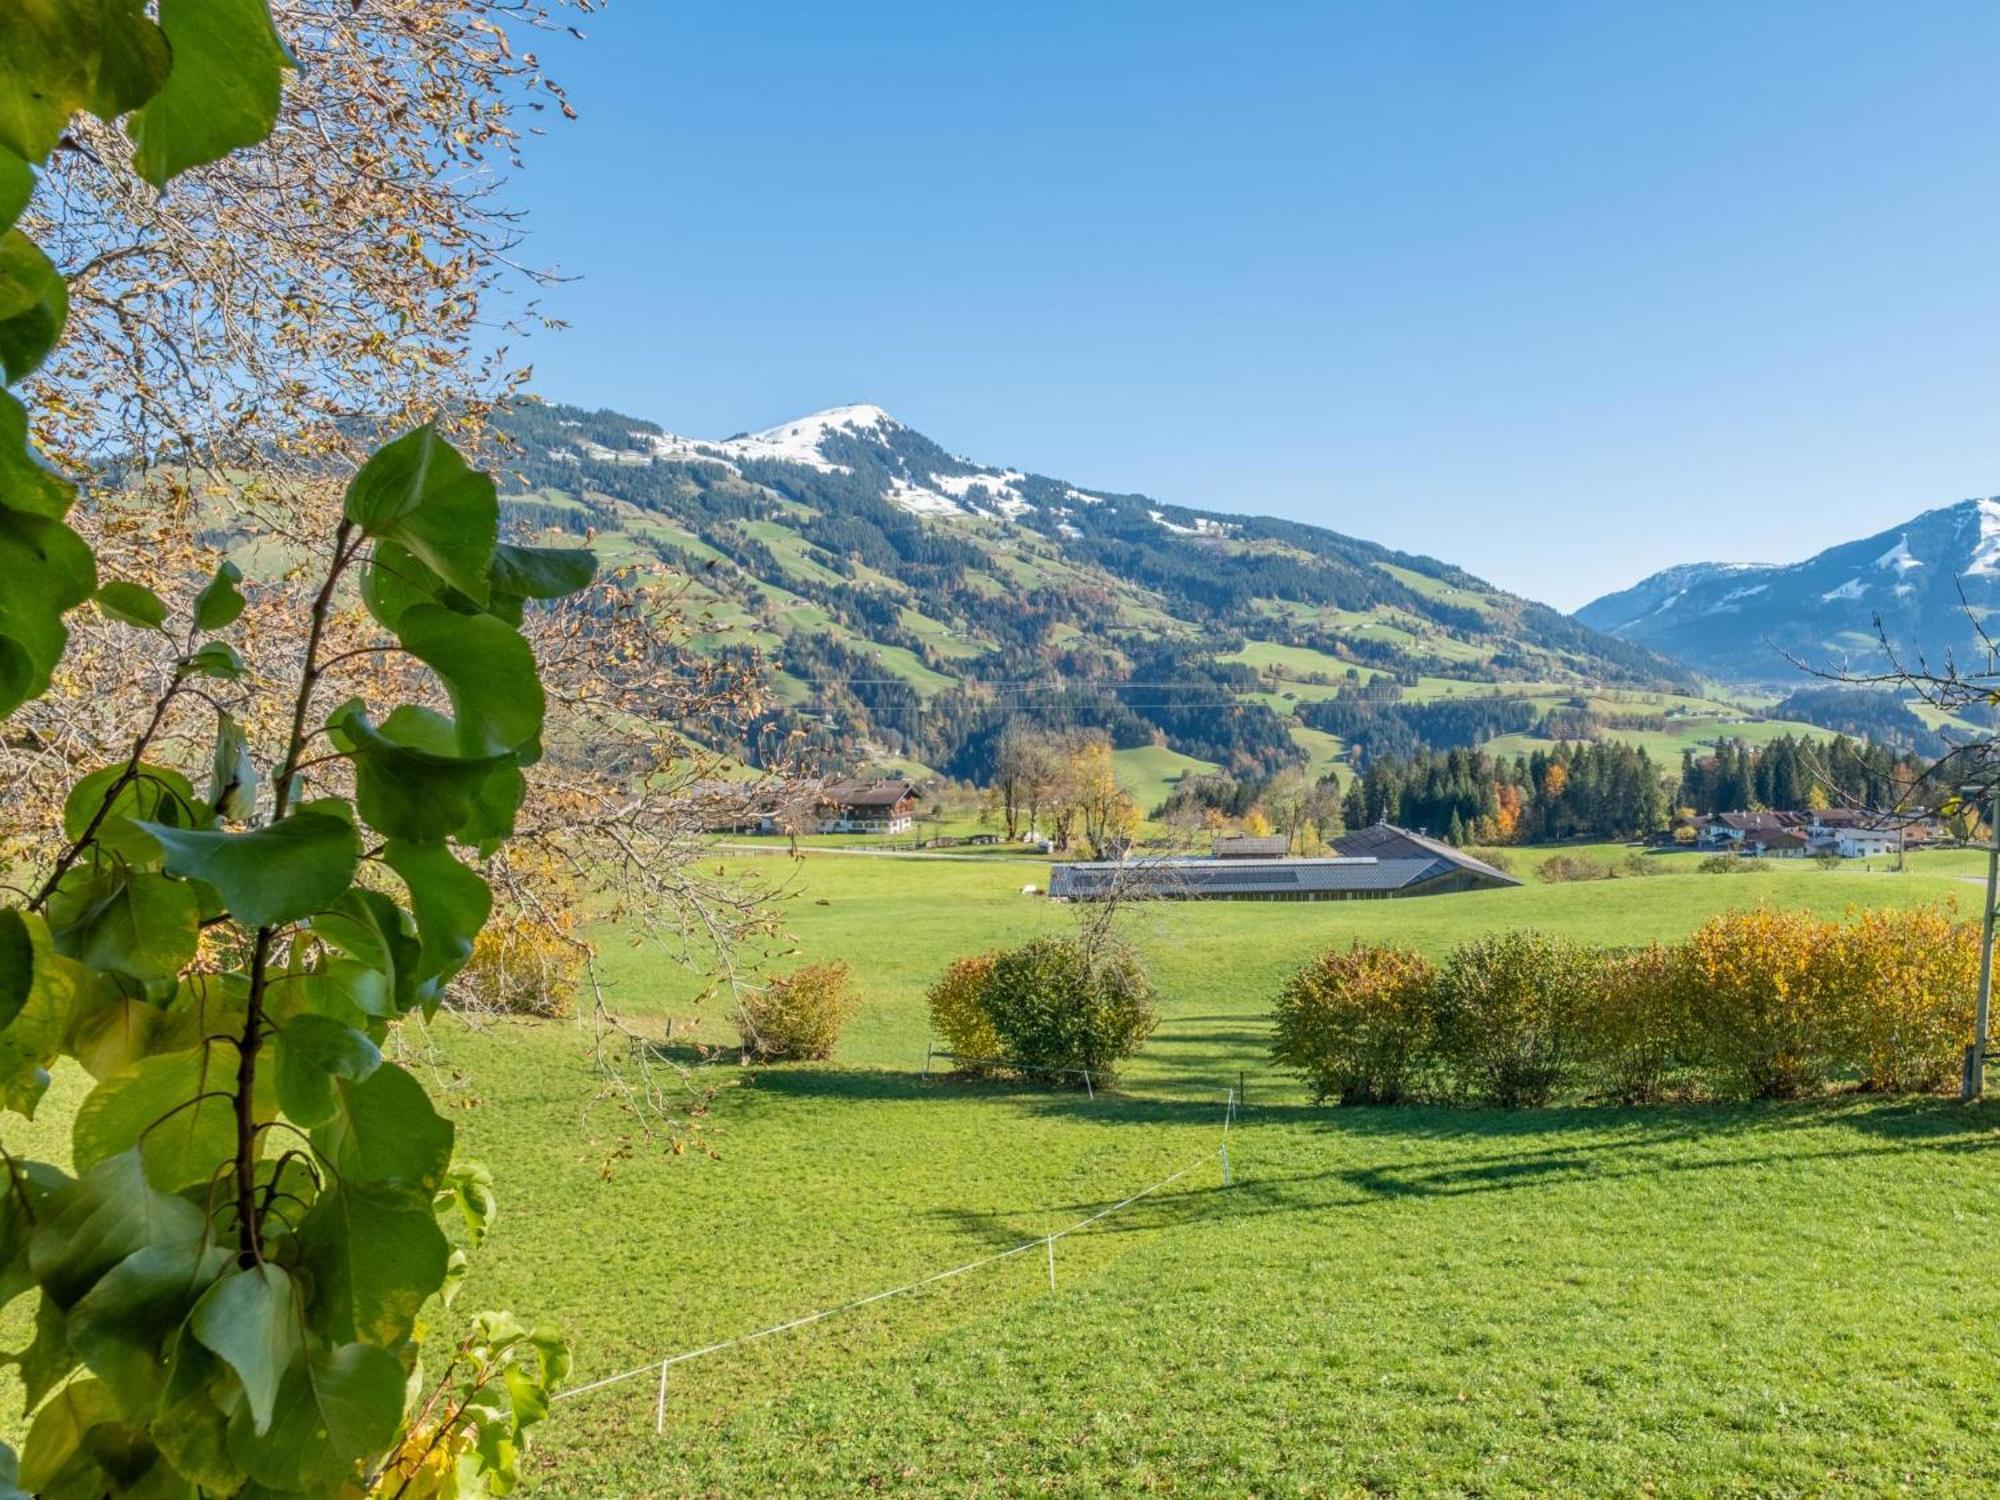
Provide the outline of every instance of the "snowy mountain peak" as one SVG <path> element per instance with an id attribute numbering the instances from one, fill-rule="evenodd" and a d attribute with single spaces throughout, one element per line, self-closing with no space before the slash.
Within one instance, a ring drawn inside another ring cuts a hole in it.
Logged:
<path id="1" fill-rule="evenodd" d="M 1778 683 L 1794 678 L 1793 657 L 1824 666 L 1882 666 L 1876 621 L 1901 651 L 1937 659 L 1979 647 L 1967 609 L 1984 619 L 2000 612 L 2000 498 L 1974 498 L 1924 512 L 1876 535 L 1833 546 L 1799 563 L 1781 566 L 1726 567 L 1709 563 L 1676 566 L 1583 607 L 1575 616 L 1586 624 L 1678 657 L 1702 671 L 1740 681 Z"/>

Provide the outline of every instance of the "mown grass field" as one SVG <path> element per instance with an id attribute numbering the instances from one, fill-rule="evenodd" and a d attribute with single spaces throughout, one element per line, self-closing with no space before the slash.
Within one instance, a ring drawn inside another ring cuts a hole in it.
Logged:
<path id="1" fill-rule="evenodd" d="M 1132 930 L 1162 989 L 1163 1025 L 1116 1093 L 1099 1096 L 922 1079 L 925 986 L 948 958 L 1069 924 L 1066 911 L 1018 892 L 1030 865 L 818 855 L 793 868 L 777 856 L 730 856 L 791 877 L 789 925 L 805 955 L 848 960 L 865 1001 L 833 1064 L 747 1070 L 717 1062 L 695 1076 L 720 1089 L 704 1131 L 714 1155 L 676 1154 L 599 1102 L 587 1031 L 573 1022 L 434 1028 L 435 1084 L 456 1100 L 463 1149 L 497 1170 L 503 1211 L 457 1310 L 503 1305 L 562 1324 L 575 1341 L 577 1384 L 968 1262 L 1082 1217 L 1187 1164 L 1173 1187 L 1059 1245 L 1053 1293 L 1040 1252 L 675 1369 L 659 1436 L 652 1375 L 559 1404 L 533 1458 L 535 1492 L 566 1497 L 811 1493 L 1460 1495 L 1981 1493 L 1993 1472 L 1991 1401 L 2000 1370 L 2000 1157 L 1991 1114 L 1940 1099 L 1632 1110 L 1325 1110 L 1265 1065 L 1266 1008 L 1284 973 L 1319 946 L 1390 935 L 1437 952 L 1485 928 L 1532 925 L 1608 943 L 1678 935 L 1710 912 L 1763 897 L 1837 914 L 1854 903 L 1911 903 L 1973 894 L 1953 862 L 1899 876 L 1798 867 L 1753 877 L 1676 874 L 1403 902 L 1142 907 Z M 691 1006 L 692 982 L 653 954 L 608 943 L 612 1003 L 640 1029 L 725 1041 L 724 1018 Z M 1249 1097 L 1230 1139 L 1236 1185 L 1223 1188 L 1216 1158 L 1223 1090 L 1243 1076 Z M 66 1086 L 36 1128 L 53 1134 L 77 1090 Z"/>

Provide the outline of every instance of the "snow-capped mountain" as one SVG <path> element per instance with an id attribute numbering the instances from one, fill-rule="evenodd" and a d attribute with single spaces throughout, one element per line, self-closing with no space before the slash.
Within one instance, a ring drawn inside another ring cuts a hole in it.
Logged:
<path id="1" fill-rule="evenodd" d="M 844 405 L 734 437 L 696 438 L 616 413 L 522 401 L 501 418 L 514 443 L 510 526 L 592 534 L 608 564 L 669 579 L 702 652 L 754 647 L 769 664 L 784 723 L 837 757 L 865 743 L 912 755 L 948 775 L 975 774 L 998 728 L 1017 711 L 1049 724 L 1103 728 L 1122 749 L 1158 743 L 1209 764 L 1269 769 L 1341 750 L 1341 730 L 1323 727 L 1352 701 L 1393 702 L 1418 683 L 1465 700 L 1512 695 L 1507 723 L 1524 728 L 1553 682 L 1585 695 L 1599 685 L 1691 687 L 1684 668 L 1440 562 L 1291 520 L 1191 507 L 962 458 L 873 405 Z M 1487 715 L 1433 733 L 1499 732 Z"/>
<path id="2" fill-rule="evenodd" d="M 1836 546 L 1799 563 L 1787 565 L 1696 563 L 1672 567 L 1582 607 L 1575 617 L 1596 629 L 1664 652 L 1711 676 L 1744 683 L 1795 684 L 1801 676 L 1796 661 L 1818 668 L 1863 672 L 1886 667 L 1875 621 L 1899 653 L 1940 662 L 1949 651 L 1964 666 L 1984 659 L 1968 607 L 1981 622 L 2000 605 L 2000 499 L 1971 499 L 1932 510 L 1876 535 Z"/>

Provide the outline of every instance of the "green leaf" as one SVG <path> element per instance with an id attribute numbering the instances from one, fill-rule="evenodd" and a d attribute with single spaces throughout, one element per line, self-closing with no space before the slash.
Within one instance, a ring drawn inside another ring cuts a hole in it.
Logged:
<path id="1" fill-rule="evenodd" d="M 380 892 L 353 889 L 333 907 L 312 917 L 313 932 L 358 965 L 381 976 L 394 1003 L 379 1012 L 367 1008 L 373 992 L 364 986 L 329 974 L 325 983 L 338 985 L 355 1006 L 371 1015 L 391 1015 L 416 1004 L 420 945 L 406 927 L 411 920 L 395 902 Z"/>
<path id="2" fill-rule="evenodd" d="M 337 710 L 329 722 L 337 746 L 351 755 L 355 766 L 357 807 L 367 824 L 387 837 L 428 843 L 449 837 L 471 843 L 508 836 L 525 790 L 525 781 L 512 754 L 465 759 L 456 753 L 459 734 L 451 721 L 428 710 L 405 705 L 391 713 L 378 730 L 356 704 Z"/>
<path id="3" fill-rule="evenodd" d="M 147 820 L 184 828 L 205 827 L 211 820 L 187 778 L 178 771 L 141 762 L 130 780 L 126 780 L 127 765 L 121 762 L 89 773 L 74 783 L 63 805 L 64 837 L 79 842 L 97 818 L 96 843 L 134 865 L 148 869 L 158 865 L 162 855 L 156 840 L 134 826 L 134 820 Z"/>
<path id="4" fill-rule="evenodd" d="M 37 1302 L 34 1337 L 23 1349 L 0 1360 L 0 1364 L 11 1363 L 19 1369 L 24 1393 L 24 1414 L 33 1410 L 53 1388 L 79 1364 L 78 1354 L 70 1339 L 67 1319 L 53 1299 L 44 1294 Z"/>
<path id="5" fill-rule="evenodd" d="M 147 1246 L 200 1242 L 204 1238 L 205 1222 L 201 1209 L 186 1199 L 159 1191 L 148 1181 L 141 1155 L 135 1147 L 97 1163 L 52 1199 L 53 1213 L 40 1221 L 29 1241 L 29 1265 L 35 1279 L 63 1308 L 71 1308 L 115 1266 Z"/>
<path id="6" fill-rule="evenodd" d="M 10 384 L 21 380 L 40 366 L 61 335 L 67 312 L 67 284 L 40 248 L 17 228 L 0 232 L 0 372 Z"/>
<path id="7" fill-rule="evenodd" d="M 314 1352 L 291 1367 L 280 1390 L 269 1434 L 242 1442 L 238 1449 L 252 1478 L 273 1489 L 288 1492 L 303 1489 L 314 1496 L 350 1493 L 340 1482 L 351 1478 L 357 1463 L 389 1450 L 401 1425 L 407 1383 L 400 1362 L 384 1348 L 359 1342 Z"/>
<path id="8" fill-rule="evenodd" d="M 229 1272 L 208 1289 L 193 1310 L 188 1325 L 195 1338 L 234 1370 L 243 1386 L 257 1434 L 268 1431 L 281 1382 L 300 1346 L 297 1293 L 291 1276 L 279 1266 L 265 1263 Z"/>
<path id="9" fill-rule="evenodd" d="M 221 641 L 211 641 L 203 644 L 187 658 L 181 669 L 184 675 L 204 677 L 224 681 L 236 681 L 246 673 L 246 667 L 240 655 L 233 646 Z"/>
<path id="10" fill-rule="evenodd" d="M 125 1433 L 115 1398 L 103 1382 L 87 1378 L 65 1386 L 40 1409 L 29 1431 L 20 1466 L 19 1483 L 34 1494 L 47 1497 L 114 1493 L 109 1485 L 93 1488 L 91 1481 L 101 1473 L 99 1454 L 114 1445 L 105 1439 Z"/>
<path id="11" fill-rule="evenodd" d="M 394 1347 L 410 1337 L 422 1305 L 445 1281 L 449 1248 L 421 1189 L 393 1182 L 341 1182 L 324 1191 L 301 1222 L 297 1236 L 302 1268 L 310 1273 L 316 1290 L 310 1313 L 316 1331 L 335 1341 L 358 1339 Z"/>
<path id="12" fill-rule="evenodd" d="M 348 486 L 344 514 L 370 537 L 399 544 L 443 580 L 483 608 L 488 598 L 488 568 L 498 541 L 498 505 L 492 477 L 474 470 L 427 424 L 386 445 L 368 460 Z"/>
<path id="13" fill-rule="evenodd" d="M 35 970 L 34 936 L 29 927 L 30 916 L 12 907 L 0 910 L 0 1030 L 12 1023 L 28 999 L 33 987 Z"/>
<path id="14" fill-rule="evenodd" d="M 99 609 L 110 618 L 143 629 L 158 629 L 163 625 L 166 612 L 164 604 L 153 591 L 141 585 L 126 580 L 113 580 L 100 586 L 94 597 Z"/>
<path id="15" fill-rule="evenodd" d="M 63 1049 L 66 1032 L 91 977 L 74 960 L 57 953 L 47 921 L 37 914 L 17 914 L 16 936 L 27 938 L 29 973 L 28 990 L 7 1025 L 0 1029 L 0 1103 L 29 1116 L 49 1084 L 48 1068 Z M 14 953 L 14 982 L 18 985 L 20 952 Z"/>
<path id="16" fill-rule="evenodd" d="M 0 498 L 0 508 L 57 520 L 65 514 L 73 498 L 74 486 L 46 466 L 34 452 L 29 442 L 25 408 L 12 395 L 0 389 Z M 85 598 L 95 585 L 94 580 L 82 591 Z"/>
<path id="17" fill-rule="evenodd" d="M 186 1319 L 195 1303 L 231 1264 L 231 1252 L 212 1242 L 192 1240 L 146 1246 L 117 1264 L 71 1309 L 68 1320 L 69 1341 L 91 1370 L 111 1387 L 127 1410 L 143 1410 L 159 1400 L 167 1385 L 167 1371 L 159 1354 L 163 1343 Z"/>
<path id="18" fill-rule="evenodd" d="M 48 915 L 57 950 L 96 971 L 120 975 L 144 985 L 173 980 L 193 956 L 198 943 L 200 911 L 198 894 L 192 886 L 156 873 L 134 871 L 114 860 L 80 862 L 67 873 L 50 900 Z"/>
<path id="19" fill-rule="evenodd" d="M 172 67 L 163 85 L 130 122 L 135 170 L 153 186 L 163 188 L 174 175 L 266 139 L 276 120 L 288 54 L 272 26 L 266 0 L 160 0 L 160 24 L 172 49 Z"/>
<path id="20" fill-rule="evenodd" d="M 544 715 L 544 697 L 531 648 L 520 632 L 491 615 L 462 615 L 436 604 L 416 604 L 403 611 L 397 629 L 401 645 L 437 673 L 454 707 L 460 754 L 468 758 L 503 754 L 537 748 Z"/>
<path id="21" fill-rule="evenodd" d="M 74 1163 L 80 1171 L 138 1146 L 149 1182 L 166 1192 L 209 1182 L 219 1166 L 233 1159 L 235 1149 L 234 1080 L 233 1053 L 224 1048 L 219 1061 L 211 1048 L 146 1056 L 104 1080 L 85 1097 L 71 1126 Z"/>
<path id="22" fill-rule="evenodd" d="M 383 859 L 404 881 L 409 891 L 420 938 L 420 983 L 435 991 L 471 959 L 475 938 L 491 914 L 492 891 L 480 875 L 456 858 L 443 843 L 419 844 L 391 838 L 384 846 Z"/>
<path id="23" fill-rule="evenodd" d="M 11 227 L 25 209 L 32 195 L 35 184 L 35 174 L 23 159 L 4 147 L 0 147 L 0 228 Z"/>
<path id="24" fill-rule="evenodd" d="M 42 161 L 53 148 L 74 113 L 85 108 L 107 119 L 137 107 L 158 88 L 170 65 L 165 39 L 144 13 L 143 0 L 17 0 L 0 8 L 0 147 L 28 161 Z"/>
<path id="25" fill-rule="evenodd" d="M 330 814 L 301 811 L 268 826 L 245 832 L 190 831 L 148 821 L 138 824 L 158 841 L 166 853 L 166 869 L 172 874 L 205 882 L 215 888 L 234 921 L 247 928 L 269 927 L 297 920 L 334 903 L 351 885 L 360 859 L 357 832 L 352 824 Z"/>
<path id="26" fill-rule="evenodd" d="M 23 501 L 39 506 L 58 498 L 66 504 L 69 487 L 55 480 L 53 491 L 37 485 L 45 476 L 31 455 L 11 453 L 0 433 L 0 493 L 7 498 L 0 508 L 0 607 L 0 717 L 9 714 L 22 703 L 45 692 L 69 637 L 61 615 L 90 598 L 96 587 L 95 560 L 88 546 L 67 526 L 49 516 L 19 509 Z M 0 418 L 14 402 L 0 391 Z"/>
<path id="27" fill-rule="evenodd" d="M 247 737 L 232 715 L 224 711 L 218 718 L 216 743 L 212 754 L 208 806 L 217 816 L 236 821 L 248 820 L 255 811 L 258 774 L 250 753 Z"/>
<path id="28" fill-rule="evenodd" d="M 221 1362 L 195 1339 L 185 1324 L 166 1341 L 164 1369 L 167 1389 L 158 1404 L 151 1429 L 156 1441 L 185 1480 L 201 1487 L 202 1496 L 235 1496 L 244 1489 L 247 1473 L 230 1451 L 228 1417 L 216 1404 L 215 1394 L 229 1377 Z M 244 1414 L 247 1422 L 247 1403 L 238 1402 L 235 1409 Z"/>
<path id="29" fill-rule="evenodd" d="M 46 1163 L 22 1161 L 5 1191 L 0 1191 L 0 1308 L 36 1287 L 29 1265 L 29 1241 L 36 1223 L 49 1212 L 53 1199 L 70 1185 L 70 1177 Z"/>
<path id="30" fill-rule="evenodd" d="M 575 548 L 545 548 L 503 544 L 496 549 L 491 571 L 491 613 L 517 626 L 521 623 L 525 599 L 559 599 L 587 588 L 597 574 L 597 559 L 590 550 Z"/>
<path id="31" fill-rule="evenodd" d="M 421 1085 L 400 1066 L 385 1062 L 363 1081 L 334 1077 L 335 1117 L 311 1132 L 314 1145 L 332 1161 L 340 1179 L 348 1183 L 394 1181 L 416 1185 L 427 1193 L 435 1191 L 449 1165 L 454 1135 L 452 1124 L 437 1113 Z"/>
<path id="32" fill-rule="evenodd" d="M 471 1245 L 476 1249 L 484 1240 L 498 1212 L 491 1171 L 478 1162 L 454 1162 L 433 1205 L 438 1213 L 455 1208 L 464 1225 Z"/>
<path id="33" fill-rule="evenodd" d="M 327 1016 L 309 1013 L 296 1016 L 285 1024 L 278 1037 L 277 1097 L 286 1116 L 296 1123 L 308 1127 L 328 1123 L 336 1113 L 332 1079 L 336 1076 L 358 1082 L 367 1078 L 382 1062 L 380 1050 L 369 1038 L 347 1024 Z"/>
<path id="34" fill-rule="evenodd" d="M 243 577 L 240 568 L 232 561 L 224 560 L 218 567 L 212 579 L 197 595 L 194 607 L 194 617 L 197 628 L 205 633 L 224 628 L 239 618 L 245 607 L 245 600 L 236 586 Z"/>

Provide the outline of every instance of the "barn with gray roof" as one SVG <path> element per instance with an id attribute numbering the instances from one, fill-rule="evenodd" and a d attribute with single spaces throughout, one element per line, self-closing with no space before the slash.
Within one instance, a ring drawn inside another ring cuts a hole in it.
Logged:
<path id="1" fill-rule="evenodd" d="M 1099 900 L 1110 898 L 1295 901 L 1374 899 L 1466 892 L 1519 885 L 1516 879 L 1450 845 L 1392 825 L 1381 824 L 1332 839 L 1333 856 L 1229 857 L 1083 862 L 1060 865 L 1053 870 L 1048 893 L 1056 899 Z"/>

